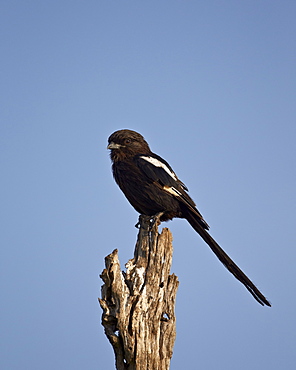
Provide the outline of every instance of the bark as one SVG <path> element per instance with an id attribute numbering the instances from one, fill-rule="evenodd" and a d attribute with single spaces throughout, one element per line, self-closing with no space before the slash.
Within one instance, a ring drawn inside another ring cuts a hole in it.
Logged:
<path id="1" fill-rule="evenodd" d="M 103 310 L 102 321 L 106 334 L 114 350 L 116 370 L 165 370 L 169 369 L 176 333 L 175 316 L 174 309 L 178 284 L 178 278 L 174 274 L 170 275 L 170 270 L 172 259 L 172 235 L 168 228 L 164 228 L 159 235 L 157 224 L 150 228 L 149 218 L 141 215 L 138 237 L 133 258 L 126 263 L 126 272 L 121 271 L 117 249 L 105 258 L 106 267 L 101 274 L 104 284 L 102 288 L 102 298 L 98 300 Z"/>

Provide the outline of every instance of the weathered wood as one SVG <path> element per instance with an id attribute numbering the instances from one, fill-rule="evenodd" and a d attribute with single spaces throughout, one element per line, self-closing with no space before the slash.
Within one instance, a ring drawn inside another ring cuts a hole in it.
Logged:
<path id="1" fill-rule="evenodd" d="M 102 298 L 98 300 L 103 310 L 102 323 L 105 329 L 105 333 L 114 349 L 116 370 L 165 370 L 169 369 L 176 333 L 175 316 L 174 309 L 178 284 L 178 278 L 174 274 L 170 275 L 170 270 L 172 259 L 172 235 L 168 228 L 164 228 L 160 235 L 156 224 L 150 231 L 150 222 L 148 217 L 140 216 L 140 228 L 133 258 L 126 263 L 126 272 L 121 271 L 117 250 L 115 250 L 104 259 L 106 267 L 101 274 L 104 284 L 102 288 Z"/>

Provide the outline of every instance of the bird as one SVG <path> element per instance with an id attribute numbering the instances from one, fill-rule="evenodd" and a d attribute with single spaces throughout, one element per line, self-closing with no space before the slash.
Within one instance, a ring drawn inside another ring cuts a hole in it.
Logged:
<path id="1" fill-rule="evenodd" d="M 167 161 L 151 151 L 149 145 L 141 134 L 135 131 L 127 129 L 121 129 L 112 133 L 108 139 L 108 147 L 112 164 L 112 170 L 115 181 L 129 202 L 140 215 L 150 216 L 152 218 L 157 215 L 160 222 L 180 218 L 186 219 L 192 227 L 201 237 L 222 263 L 246 288 L 261 305 L 271 306 L 271 304 L 254 284 L 226 253 L 208 232 L 209 226 L 197 208 L 196 205 L 188 193 L 188 189 L 184 183 L 179 179 Z"/>

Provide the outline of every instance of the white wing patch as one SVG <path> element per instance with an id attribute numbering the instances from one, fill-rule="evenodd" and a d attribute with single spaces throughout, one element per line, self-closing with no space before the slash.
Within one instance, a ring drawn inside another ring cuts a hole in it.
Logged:
<path id="1" fill-rule="evenodd" d="M 180 196 L 182 195 L 176 188 L 167 186 L 164 186 L 163 189 L 169 193 L 175 196 Z"/>
<path id="2" fill-rule="evenodd" d="M 141 156 L 139 157 L 145 160 L 155 166 L 158 167 L 162 168 L 176 181 L 178 180 L 177 177 L 174 172 L 173 172 L 163 163 L 157 159 L 153 157 L 147 156 Z"/>

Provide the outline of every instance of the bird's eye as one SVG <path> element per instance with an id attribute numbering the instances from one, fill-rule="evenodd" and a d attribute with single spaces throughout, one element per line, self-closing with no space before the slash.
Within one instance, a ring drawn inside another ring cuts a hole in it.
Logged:
<path id="1" fill-rule="evenodd" d="M 130 144 L 131 143 L 131 139 L 125 139 L 125 144 Z"/>

